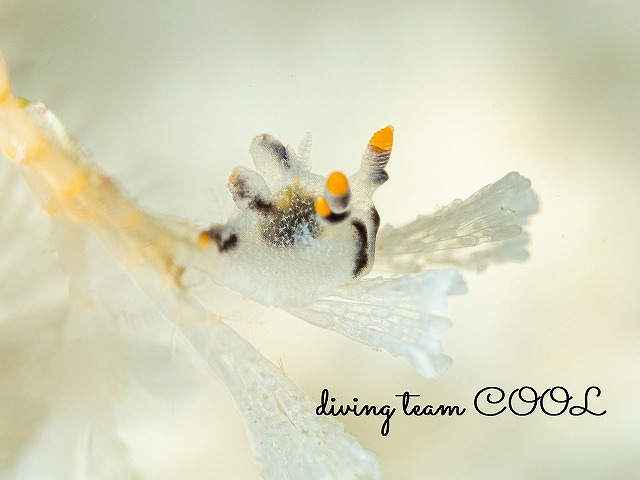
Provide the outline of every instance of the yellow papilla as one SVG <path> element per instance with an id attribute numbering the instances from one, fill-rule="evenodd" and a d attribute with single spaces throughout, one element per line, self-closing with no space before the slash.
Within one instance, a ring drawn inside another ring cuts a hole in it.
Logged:
<path id="1" fill-rule="evenodd" d="M 336 196 L 342 196 L 347 194 L 349 187 L 349 183 L 347 178 L 342 172 L 337 171 L 332 173 L 331 173 L 327 180 L 326 185 L 327 190 L 332 194 Z"/>
<path id="2" fill-rule="evenodd" d="M 393 143 L 393 127 L 390 125 L 378 131 L 371 137 L 369 144 L 374 147 L 379 149 L 385 151 L 391 150 Z"/>
<path id="3" fill-rule="evenodd" d="M 321 216 L 325 218 L 329 216 L 331 214 L 331 210 L 326 200 L 322 197 L 318 197 L 315 204 L 315 209 L 317 213 Z"/>
<path id="4" fill-rule="evenodd" d="M 210 235 L 205 231 L 204 231 L 199 234 L 197 242 L 199 246 L 203 248 L 209 246 L 212 242 Z"/>

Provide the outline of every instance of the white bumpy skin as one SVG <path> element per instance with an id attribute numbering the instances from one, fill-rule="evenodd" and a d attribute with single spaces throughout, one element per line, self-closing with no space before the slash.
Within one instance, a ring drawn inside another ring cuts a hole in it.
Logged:
<path id="1" fill-rule="evenodd" d="M 375 252 L 375 240 L 379 225 L 379 217 L 372 201 L 372 193 L 388 178 L 384 169 L 390 157 L 393 128 L 389 126 L 375 133 L 364 153 L 359 171 L 348 180 L 337 171 L 327 178 L 311 173 L 308 156 L 310 136 L 306 136 L 297 152 L 266 134 L 255 137 L 250 147 L 257 172 L 240 166 L 232 172 L 227 185 L 239 210 L 223 225 L 214 225 L 200 236 L 200 245 L 212 247 L 210 270 L 215 264 L 220 266 L 221 282 L 261 303 L 283 307 L 306 305 L 311 301 L 328 295 L 337 287 L 368 273 L 372 268 Z"/>

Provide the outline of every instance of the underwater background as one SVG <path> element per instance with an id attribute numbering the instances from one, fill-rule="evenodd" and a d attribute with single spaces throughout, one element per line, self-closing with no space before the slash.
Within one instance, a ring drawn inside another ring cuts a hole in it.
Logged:
<path id="1" fill-rule="evenodd" d="M 640 469 L 640 384 L 635 373 L 640 364 L 638 217 L 640 168 L 640 5 L 636 2 L 426 2 L 418 6 L 413 2 L 178 2 L 3 1 L 0 10 L 0 47 L 12 73 L 14 90 L 25 97 L 46 102 L 94 160 L 148 210 L 206 224 L 223 221 L 234 209 L 224 184 L 235 165 L 250 165 L 249 140 L 264 131 L 295 147 L 307 131 L 313 132 L 313 169 L 325 175 L 336 168 L 352 174 L 372 131 L 392 123 L 396 141 L 388 169 L 390 179 L 374 196 L 383 223 L 399 224 L 471 193 L 515 169 L 530 179 L 542 205 L 530 224 L 529 258 L 525 263 L 490 266 L 484 273 L 464 272 L 469 292 L 452 298 L 444 313 L 454 324 L 443 340 L 444 351 L 455 360 L 451 370 L 436 380 L 425 380 L 405 362 L 309 325 L 278 310 L 226 302 L 226 320 L 316 400 L 325 387 L 338 398 L 383 406 L 405 391 L 420 395 L 421 403 L 457 404 L 468 409 L 462 417 L 393 417 L 389 436 L 380 436 L 381 417 L 345 417 L 346 430 L 379 458 L 384 479 L 483 479 L 628 478 Z M 241 416 L 221 384 L 188 364 L 176 366 L 159 352 L 149 352 L 149 384 L 172 395 L 146 399 L 122 413 L 133 464 L 148 478 L 259 478 Z M 46 404 L 28 400 L 32 388 L 40 395 L 66 388 L 56 378 L 69 365 L 52 360 L 48 367 L 24 369 L 24 358 L 44 363 L 58 352 L 33 330 L 39 316 L 64 293 L 65 280 L 45 266 L 52 255 L 41 217 L 24 217 L 19 230 L 4 222 L 0 240 L 21 234 L 32 243 L 0 250 L 0 306 L 24 301 L 24 318 L 2 318 L 0 341 L 0 473 L 32 438 Z M 472 410 L 476 392 L 493 384 L 509 391 L 527 384 L 541 391 L 562 384 L 578 401 L 591 384 L 600 387 L 603 395 L 591 398 L 593 411 L 608 410 L 604 416 L 533 415 L 484 417 Z M 51 287 L 30 298 L 33 275 Z"/>

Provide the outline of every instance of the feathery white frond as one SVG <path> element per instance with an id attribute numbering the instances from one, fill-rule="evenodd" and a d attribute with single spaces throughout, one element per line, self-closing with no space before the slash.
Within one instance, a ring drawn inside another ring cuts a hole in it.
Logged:
<path id="1" fill-rule="evenodd" d="M 457 269 L 449 268 L 393 278 L 366 278 L 335 290 L 332 296 L 315 301 L 306 307 L 293 308 L 289 311 L 300 318 L 320 327 L 331 330 L 376 349 L 382 348 L 393 355 L 406 357 L 410 364 L 426 377 L 434 377 L 448 369 L 452 361 L 442 353 L 440 339 L 450 326 L 449 320 L 434 313 L 445 308 L 447 295 L 466 293 L 465 284 Z"/>
<path id="2" fill-rule="evenodd" d="M 374 454 L 365 450 L 351 437 L 345 433 L 342 425 L 332 418 L 316 415 L 315 410 L 317 406 L 302 390 L 277 367 L 260 355 L 257 350 L 222 322 L 211 325 L 193 323 L 182 329 L 193 345 L 222 380 L 232 395 L 245 420 L 251 439 L 256 458 L 262 466 L 262 479 L 325 479 L 329 478 L 352 479 L 364 478 L 375 479 L 380 478 L 380 469 Z"/>
<path id="3" fill-rule="evenodd" d="M 481 270 L 494 263 L 525 260 L 528 255 L 525 249 L 528 237 L 521 227 L 528 222 L 528 217 L 538 210 L 538 200 L 531 188 L 531 181 L 516 172 L 511 172 L 498 181 L 486 186 L 465 200 L 456 200 L 432 214 L 418 216 L 416 220 L 400 227 L 385 225 L 378 233 L 375 269 L 406 273 L 415 273 L 435 265 L 452 265 Z"/>

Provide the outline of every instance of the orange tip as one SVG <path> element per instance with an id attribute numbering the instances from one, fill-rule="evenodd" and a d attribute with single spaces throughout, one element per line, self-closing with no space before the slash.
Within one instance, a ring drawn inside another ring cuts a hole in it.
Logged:
<path id="1" fill-rule="evenodd" d="M 369 142 L 370 145 L 374 147 L 383 151 L 387 151 L 391 150 L 393 143 L 393 127 L 390 125 L 374 133 Z"/>
<path id="2" fill-rule="evenodd" d="M 240 170 L 237 168 L 235 168 L 231 173 L 228 178 L 228 183 L 233 183 L 236 181 L 240 174 Z"/>
<path id="3" fill-rule="evenodd" d="M 318 197 L 315 204 L 315 209 L 317 213 L 321 216 L 325 218 L 329 217 L 331 214 L 331 210 L 326 200 L 322 197 Z"/>
<path id="4" fill-rule="evenodd" d="M 326 185 L 327 191 L 336 196 L 343 196 L 347 194 L 349 189 L 349 185 L 347 177 L 342 173 L 338 171 L 331 173 L 327 180 Z"/>
<path id="5" fill-rule="evenodd" d="M 197 242 L 199 246 L 203 248 L 208 246 L 212 243 L 211 238 L 207 231 L 204 231 L 199 234 L 198 240 Z"/>

